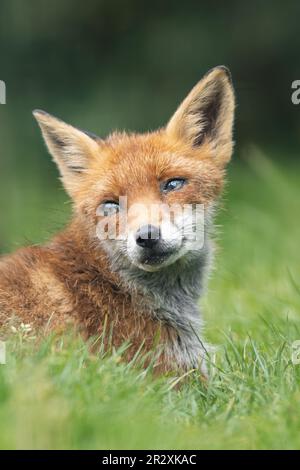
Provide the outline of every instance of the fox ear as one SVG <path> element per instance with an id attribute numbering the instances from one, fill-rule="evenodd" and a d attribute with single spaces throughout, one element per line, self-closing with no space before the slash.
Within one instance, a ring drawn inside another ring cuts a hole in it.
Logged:
<path id="1" fill-rule="evenodd" d="M 230 160 L 233 146 L 232 137 L 232 133 L 234 113 L 234 94 L 230 74 L 227 68 L 223 66 L 219 66 L 208 72 L 204 77 L 192 90 L 179 107 L 169 122 L 166 129 L 168 133 L 176 138 L 182 139 L 193 147 L 197 147 L 204 143 L 210 143 L 217 163 L 224 164 Z"/>
<path id="2" fill-rule="evenodd" d="M 85 132 L 71 126 L 41 110 L 35 110 L 33 114 L 37 121 L 41 129 L 45 141 L 49 151 L 57 165 L 59 169 L 63 183 L 66 189 L 71 196 L 80 183 L 82 175 L 89 168 L 90 160 L 96 158 L 96 153 L 99 148 L 99 143 L 100 139 L 96 136 Z"/>

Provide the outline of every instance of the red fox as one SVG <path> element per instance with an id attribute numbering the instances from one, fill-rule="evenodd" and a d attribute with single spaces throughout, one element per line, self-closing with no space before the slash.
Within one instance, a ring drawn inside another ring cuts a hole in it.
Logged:
<path id="1" fill-rule="evenodd" d="M 0 259 L 0 325 L 4 325 L 13 317 L 34 328 L 61 331 L 73 324 L 87 338 L 107 333 L 114 349 L 128 342 L 125 360 L 131 360 L 139 350 L 147 352 L 159 351 L 156 365 L 158 372 L 187 371 L 194 368 L 205 369 L 205 347 L 201 337 L 201 317 L 198 304 L 209 268 L 213 249 L 210 237 L 215 206 L 223 186 L 225 166 L 231 157 L 233 145 L 232 134 L 234 111 L 234 94 L 229 71 L 222 65 L 208 72 L 184 100 L 166 126 L 154 132 L 143 134 L 113 133 L 105 139 L 71 126 L 43 111 L 37 110 L 33 113 L 40 127 L 48 149 L 58 167 L 62 182 L 73 203 L 73 217 L 67 228 L 44 246 L 32 246 Z M 195 222 L 195 213 L 204 215 Z M 201 233 L 202 239 L 189 235 Z M 167 215 L 168 207 L 172 207 L 172 213 Z"/>

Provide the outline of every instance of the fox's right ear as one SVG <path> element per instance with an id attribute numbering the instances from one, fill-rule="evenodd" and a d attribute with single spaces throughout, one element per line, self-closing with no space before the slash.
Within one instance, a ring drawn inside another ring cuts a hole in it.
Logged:
<path id="1" fill-rule="evenodd" d="M 185 142 L 194 148 L 196 148 L 205 143 L 209 144 L 216 163 L 222 166 L 230 159 L 233 145 L 232 138 L 232 133 L 234 113 L 234 96 L 230 73 L 226 67 L 222 66 L 217 66 L 205 75 L 203 79 L 195 86 L 179 107 L 169 122 L 166 129 L 167 133 L 172 136 Z"/>
<path id="2" fill-rule="evenodd" d="M 62 181 L 68 193 L 72 196 L 80 184 L 82 175 L 86 172 L 90 164 L 90 160 L 95 158 L 99 149 L 99 143 L 100 139 L 93 135 L 80 130 L 71 126 L 41 110 L 35 110 L 33 114 L 37 121 L 41 129 L 45 141 L 49 151 L 57 165 L 60 172 Z"/>

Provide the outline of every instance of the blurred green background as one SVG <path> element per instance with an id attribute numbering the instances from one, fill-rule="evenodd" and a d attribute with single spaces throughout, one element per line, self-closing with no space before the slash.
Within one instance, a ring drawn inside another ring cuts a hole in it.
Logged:
<path id="1" fill-rule="evenodd" d="M 291 103 L 291 82 L 300 77 L 299 51 L 300 47 L 299 23 L 300 3 L 296 1 L 216 1 L 204 2 L 188 0 L 183 1 L 99 0 L 54 0 L 50 2 L 43 0 L 2 0 L 0 4 L 0 79 L 7 83 L 7 105 L 0 105 L 0 209 L 1 213 L 0 234 L 0 251 L 10 250 L 27 241 L 40 241 L 61 226 L 69 209 L 57 179 L 57 173 L 43 145 L 39 130 L 31 114 L 32 109 L 41 108 L 77 126 L 93 131 L 101 136 L 116 128 L 141 131 L 156 128 L 164 124 L 173 112 L 179 102 L 208 69 L 219 64 L 225 64 L 231 69 L 237 96 L 236 143 L 235 162 L 251 142 L 265 150 L 272 159 L 286 161 L 297 158 L 300 138 L 300 107 Z"/>

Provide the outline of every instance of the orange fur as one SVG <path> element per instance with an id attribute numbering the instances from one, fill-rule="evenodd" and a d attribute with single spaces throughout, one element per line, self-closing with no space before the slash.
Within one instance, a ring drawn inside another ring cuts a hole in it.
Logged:
<path id="1" fill-rule="evenodd" d="M 153 317 L 150 304 L 141 292 L 130 289 L 112 269 L 107 254 L 94 240 L 97 221 L 96 209 L 103 200 L 113 200 L 121 195 L 127 195 L 129 206 L 140 201 L 146 204 L 166 202 L 170 204 L 202 203 L 206 206 L 215 201 L 221 192 L 224 175 L 224 164 L 230 157 L 232 144 L 231 137 L 233 106 L 233 96 L 227 75 L 220 69 L 215 69 L 209 76 L 204 78 L 179 109 L 165 129 L 144 135 L 116 133 L 104 140 L 91 138 L 84 133 L 44 113 L 35 113 L 50 151 L 59 167 L 63 183 L 73 200 L 74 208 L 73 219 L 66 229 L 43 247 L 28 247 L 0 260 L 0 326 L 15 314 L 22 322 L 31 324 L 35 328 L 47 327 L 47 331 L 64 330 L 68 324 L 75 324 L 86 337 L 105 333 L 108 339 L 108 330 L 112 335 L 112 345 L 117 348 L 125 341 L 131 342 L 125 356 L 129 361 L 140 347 L 146 352 L 155 347 L 158 338 L 159 345 L 163 347 L 177 333 L 171 326 Z M 215 139 L 204 138 L 199 146 L 190 145 L 197 128 L 196 115 L 190 113 L 190 106 L 202 106 L 201 101 L 206 99 L 207 85 L 217 82 L 224 86 L 226 103 L 221 116 L 224 124 L 219 146 Z M 159 189 L 159 181 L 184 176 L 190 183 L 179 192 L 163 196 Z M 160 371 L 169 370 L 172 366 L 162 352 L 157 366 Z M 144 215 L 140 214 L 137 219 L 128 222 L 137 225 Z"/>

